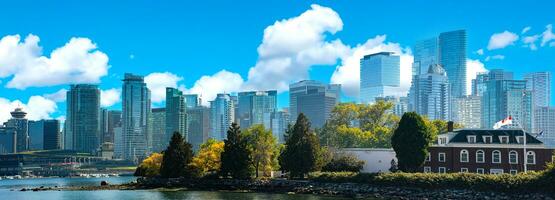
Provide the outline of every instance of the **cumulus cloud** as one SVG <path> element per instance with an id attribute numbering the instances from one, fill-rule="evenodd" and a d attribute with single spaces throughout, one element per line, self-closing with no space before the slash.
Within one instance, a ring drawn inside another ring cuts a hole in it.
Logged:
<path id="1" fill-rule="evenodd" d="M 475 53 L 479 55 L 483 55 L 484 54 L 484 50 L 482 49 L 478 49 Z"/>
<path id="2" fill-rule="evenodd" d="M 7 82 L 6 87 L 11 88 L 24 89 L 30 87 L 34 87 L 51 86 L 64 84 L 87 83 L 99 83 L 101 77 L 107 74 L 108 67 L 108 56 L 97 49 L 97 45 L 87 38 L 72 38 L 63 46 L 52 51 L 49 57 L 42 55 L 42 47 L 38 44 L 40 40 L 38 36 L 30 34 L 22 41 L 20 35 L 10 35 L 3 37 L 0 42 L 0 78 L 12 78 Z"/>
<path id="3" fill-rule="evenodd" d="M 147 85 L 147 86 L 151 91 L 151 99 L 152 103 L 160 103 L 165 101 L 166 95 L 166 87 L 178 88 L 178 82 L 182 80 L 183 80 L 183 78 L 179 76 L 169 72 L 155 72 L 145 76 L 144 80 Z"/>
<path id="4" fill-rule="evenodd" d="M 186 89 L 185 93 L 198 94 L 202 97 L 202 105 L 209 105 L 209 101 L 214 100 L 218 93 L 224 93 L 237 92 L 242 90 L 244 83 L 245 85 L 243 78 L 239 74 L 223 70 L 216 73 L 217 74 L 203 76 L 198 80 L 194 84 L 190 89 Z"/>
<path id="5" fill-rule="evenodd" d="M 343 22 L 337 13 L 330 8 L 324 7 L 317 5 L 311 5 L 311 9 L 307 10 L 299 16 L 275 22 L 264 30 L 264 34 L 262 42 L 258 48 L 259 58 L 254 67 L 249 70 L 245 88 L 250 89 L 276 89 L 279 91 L 284 91 L 288 89 L 288 85 L 293 82 L 308 78 L 308 72 L 310 67 L 316 65 L 331 65 L 337 63 L 337 59 L 349 50 L 339 39 L 327 41 L 326 36 L 332 35 L 343 29 Z"/>
<path id="6" fill-rule="evenodd" d="M 487 49 L 489 50 L 500 49 L 504 48 L 507 46 L 514 44 L 514 42 L 518 40 L 519 36 L 517 34 L 507 31 L 505 31 L 501 33 L 496 33 L 491 36 L 488 45 Z"/>
<path id="7" fill-rule="evenodd" d="M 549 43 L 550 41 L 555 39 L 555 35 L 552 30 L 552 24 L 548 24 L 546 27 L 546 29 L 542 34 L 542 38 L 541 45 L 542 47 Z"/>
<path id="8" fill-rule="evenodd" d="M 413 56 L 408 48 L 402 48 L 400 44 L 396 43 L 386 42 L 386 35 L 380 35 L 368 40 L 363 44 L 358 45 L 350 49 L 349 53 L 341 58 L 341 64 L 337 66 L 331 78 L 331 83 L 342 84 L 342 90 L 346 95 L 355 97 L 359 95 L 360 69 L 360 59 L 365 55 L 381 52 L 393 52 L 398 55 L 400 55 L 401 79 L 401 87 L 399 94 L 405 95 L 410 87 L 411 81 Z"/>
<path id="9" fill-rule="evenodd" d="M 526 33 L 530 30 L 532 29 L 530 28 L 532 27 L 528 26 L 524 28 L 523 29 L 521 32 L 521 34 L 525 34 Z"/>
<path id="10" fill-rule="evenodd" d="M 466 73 L 466 83 L 467 81 L 466 90 L 468 95 L 470 95 L 472 90 L 471 86 L 472 80 L 476 78 L 477 73 L 483 72 L 487 72 L 488 71 L 485 67 L 483 63 L 482 63 L 478 60 L 466 59 L 467 70 Z"/>
<path id="11" fill-rule="evenodd" d="M 540 35 L 533 35 L 531 36 L 527 36 L 522 39 L 523 44 L 524 42 L 524 47 L 528 47 L 532 50 L 537 50 L 537 45 L 535 43 L 540 37 Z"/>
<path id="12" fill-rule="evenodd" d="M 54 93 L 48 94 L 42 96 L 53 101 L 58 102 L 62 102 L 66 101 L 67 89 L 61 89 Z"/>
<path id="13" fill-rule="evenodd" d="M 4 122 L 11 118 L 10 112 L 19 107 L 23 109 L 23 111 L 28 112 L 26 117 L 30 120 L 50 119 L 52 114 L 57 110 L 57 106 L 55 102 L 42 96 L 31 96 L 26 104 L 18 100 L 11 101 L 11 100 L 4 98 L 0 98 L 0 110 L 4 111 L 0 113 L 0 122 Z"/>
<path id="14" fill-rule="evenodd" d="M 113 89 L 104 90 L 100 90 L 101 94 L 100 98 L 101 102 L 100 102 L 102 107 L 109 107 L 121 101 L 121 89 L 115 88 L 111 88 Z"/>

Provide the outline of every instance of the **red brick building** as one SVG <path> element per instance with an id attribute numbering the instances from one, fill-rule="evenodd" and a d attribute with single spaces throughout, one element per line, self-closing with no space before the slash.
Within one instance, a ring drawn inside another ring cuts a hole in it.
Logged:
<path id="1" fill-rule="evenodd" d="M 498 174 L 499 173 L 508 173 L 515 174 L 524 171 L 524 164 L 526 161 L 527 171 L 535 171 L 545 169 L 547 163 L 553 162 L 553 149 L 546 148 L 541 141 L 540 141 L 526 132 L 526 145 L 524 145 L 524 140 L 523 131 L 514 129 L 502 130 L 463 129 L 449 132 L 438 136 L 437 142 L 428 149 L 430 153 L 426 159 L 422 169 L 424 172 L 445 173 L 461 172 L 484 173 Z M 526 146 L 526 152 L 523 150 Z"/>

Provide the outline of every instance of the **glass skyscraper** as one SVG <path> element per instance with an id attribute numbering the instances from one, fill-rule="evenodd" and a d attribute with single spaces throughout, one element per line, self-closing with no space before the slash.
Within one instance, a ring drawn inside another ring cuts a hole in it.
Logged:
<path id="1" fill-rule="evenodd" d="M 400 85 L 400 57 L 390 52 L 379 52 L 381 53 L 372 54 L 364 56 L 360 61 L 360 99 L 361 103 L 373 103 L 376 97 L 397 96 L 402 96 L 399 89 Z"/>
<path id="2" fill-rule="evenodd" d="M 166 149 L 169 144 L 169 138 L 166 131 L 166 113 L 167 113 L 165 108 L 153 108 L 149 116 L 148 134 L 150 151 L 155 152 L 160 152 Z"/>
<path id="3" fill-rule="evenodd" d="M 29 126 L 30 148 L 32 150 L 53 150 L 60 149 L 61 146 L 60 141 L 60 125 L 59 120 L 51 119 L 48 120 L 29 121 Z"/>
<path id="4" fill-rule="evenodd" d="M 434 64 L 429 66 L 428 72 L 418 76 L 418 80 L 413 85 L 415 93 L 410 93 L 414 100 L 415 111 L 420 114 L 426 116 L 432 120 L 436 119 L 449 120 L 451 119 L 451 113 L 450 85 L 445 70 L 438 64 Z"/>
<path id="5" fill-rule="evenodd" d="M 481 96 L 467 95 L 469 96 L 465 96 L 454 98 L 452 106 L 453 112 L 453 121 L 462 125 L 466 128 L 481 128 Z"/>
<path id="6" fill-rule="evenodd" d="M 439 35 L 439 64 L 444 68 L 447 73 L 448 78 L 451 85 L 451 90 L 450 94 L 454 97 L 458 97 L 462 96 L 467 95 L 466 90 L 466 56 L 467 36 L 465 30 L 459 30 L 455 31 L 445 32 Z"/>
<path id="7" fill-rule="evenodd" d="M 169 142 L 174 132 L 179 132 L 187 141 L 187 121 L 186 123 L 187 117 L 186 112 L 185 97 L 181 91 L 175 88 L 168 87 L 166 90 L 166 118 L 165 122 L 166 126 L 165 130 L 166 132 L 166 140 Z"/>
<path id="8" fill-rule="evenodd" d="M 340 101 L 340 97 L 341 85 L 337 84 L 324 84 L 320 82 L 312 80 L 305 80 L 295 83 L 294 83 L 289 86 L 291 122 L 295 123 L 298 115 L 303 112 L 305 116 L 307 116 L 311 123 L 313 128 L 318 128 L 323 126 L 334 108 Z"/>
<path id="9" fill-rule="evenodd" d="M 519 128 L 519 124 L 525 130 L 529 132 L 533 131 L 532 116 L 533 109 L 532 104 L 532 92 L 526 89 L 526 81 L 522 80 L 489 80 L 487 83 L 487 87 L 486 91 L 482 97 L 482 122 L 481 124 L 482 128 L 492 128 L 495 123 L 510 116 L 513 116 L 513 124 L 506 127 L 507 128 Z"/>
<path id="10" fill-rule="evenodd" d="M 151 108 L 150 91 L 147 87 L 144 81 L 144 77 L 128 73 L 126 73 L 123 82 L 123 88 L 122 92 L 123 98 L 122 104 L 123 108 L 122 113 L 122 133 L 121 139 L 123 144 L 122 149 L 123 158 L 130 161 L 139 162 L 149 154 L 147 137 L 149 113 Z"/>
<path id="11" fill-rule="evenodd" d="M 532 73 L 524 74 L 524 78 L 527 82 L 527 90 L 532 91 L 533 93 L 533 105 L 536 107 L 546 107 L 550 105 L 551 97 L 551 76 L 550 72 L 536 72 Z"/>
<path id="12" fill-rule="evenodd" d="M 210 125 L 210 108 L 202 106 L 198 106 L 196 107 L 187 109 L 188 134 L 188 142 L 193 146 L 193 150 L 196 152 L 198 151 L 201 144 L 207 141 L 209 137 Z"/>
<path id="13" fill-rule="evenodd" d="M 75 85 L 71 85 L 70 89 L 67 93 L 67 118 L 65 124 L 65 132 L 64 145 L 65 149 L 73 150 L 81 152 L 94 153 L 100 146 L 101 139 L 100 126 L 100 91 L 97 85 L 83 84 L 79 84 Z"/>
<path id="14" fill-rule="evenodd" d="M 187 108 L 193 108 L 199 106 L 200 104 L 201 99 L 198 96 L 198 94 L 185 94 L 184 97 L 185 97 L 185 101 Z"/>
<path id="15" fill-rule="evenodd" d="M 217 97 L 212 101 L 210 101 L 210 133 L 209 137 L 220 141 L 227 138 L 227 131 L 235 119 L 235 102 L 229 94 L 217 94 Z"/>
<path id="16" fill-rule="evenodd" d="M 547 148 L 555 148 L 555 107 L 537 107 L 534 111 L 534 133 L 538 133 L 543 132 L 538 138 L 543 141 Z"/>
<path id="17" fill-rule="evenodd" d="M 277 139 L 278 143 L 282 144 L 285 143 L 285 136 L 288 126 L 290 122 L 290 116 L 288 112 L 284 111 L 276 111 L 271 114 L 271 124 L 270 126 L 273 136 Z"/>
<path id="18" fill-rule="evenodd" d="M 271 90 L 269 91 L 256 91 L 242 92 L 238 93 L 238 113 L 235 113 L 239 121 L 239 125 L 243 128 L 248 128 L 256 124 L 260 124 L 264 125 L 268 129 L 270 129 L 270 123 L 264 123 L 264 118 L 277 110 L 277 90 Z"/>
<path id="19" fill-rule="evenodd" d="M 438 53 L 439 49 L 438 38 L 434 37 L 426 40 L 417 41 L 414 46 L 414 59 L 412 71 L 413 78 L 418 75 L 422 74 L 426 74 L 428 70 L 430 65 L 437 64 L 439 63 Z"/>

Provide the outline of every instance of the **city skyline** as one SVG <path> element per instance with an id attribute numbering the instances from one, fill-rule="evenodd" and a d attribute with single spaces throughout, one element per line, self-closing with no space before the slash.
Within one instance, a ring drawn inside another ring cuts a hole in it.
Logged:
<path id="1" fill-rule="evenodd" d="M 383 51 L 392 51 L 401 56 L 401 86 L 408 90 L 411 77 L 404 76 L 416 43 L 449 31 L 463 29 L 467 31 L 467 68 L 475 70 L 502 68 L 515 73 L 515 79 L 522 80 L 525 74 L 542 71 L 553 72 L 554 61 L 549 58 L 555 50 L 555 42 L 551 25 L 555 20 L 545 16 L 527 12 L 509 15 L 500 13 L 466 19 L 456 16 L 449 16 L 444 18 L 447 25 L 439 25 L 437 19 L 429 19 L 430 14 L 423 13 L 408 22 L 399 23 L 398 19 L 388 19 L 366 28 L 362 25 L 369 23 L 359 19 L 375 16 L 383 12 L 368 13 L 356 8 L 347 8 L 343 5 L 327 2 L 317 2 L 319 4 L 295 3 L 292 9 L 270 12 L 261 19 L 244 20 L 237 25 L 243 35 L 229 29 L 223 33 L 238 40 L 234 41 L 214 33 L 205 35 L 199 34 L 214 31 L 214 27 L 201 26 L 196 21 L 192 26 L 193 32 L 174 39 L 172 44 L 165 38 L 157 42 L 152 39 L 170 32 L 181 33 L 189 29 L 183 27 L 152 31 L 153 35 L 139 34 L 134 37 L 149 44 L 142 48 L 121 40 L 122 35 L 131 32 L 116 27 L 106 18 L 99 19 L 92 27 L 99 27 L 98 22 L 104 22 L 114 29 L 105 29 L 101 32 L 88 29 L 81 25 L 60 28 L 67 33 L 52 35 L 52 27 L 39 25 L 34 16 L 22 16 L 19 25 L 7 21 L 6 28 L 12 32 L 0 34 L 1 40 L 0 49 L 13 51 L 14 57 L 0 56 L 0 65 L 5 66 L 0 72 L 0 78 L 3 84 L 0 108 L 9 111 L 20 105 L 27 112 L 30 120 L 57 118 L 62 120 L 67 118 L 66 103 L 64 95 L 70 84 L 79 83 L 99 84 L 101 91 L 101 106 L 121 111 L 121 80 L 126 72 L 144 75 L 148 87 L 152 92 L 152 107 L 164 107 L 166 87 L 180 88 L 187 93 L 200 93 L 204 104 L 213 100 L 217 93 L 268 90 L 278 90 L 278 109 L 289 106 L 287 88 L 289 84 L 306 79 L 318 80 L 324 83 L 342 83 L 342 102 L 357 101 L 358 85 L 358 64 L 362 56 Z M 178 13 L 171 9 L 165 14 L 154 8 L 148 9 L 148 3 L 138 3 L 132 6 L 137 10 L 129 13 L 130 18 L 117 17 L 115 21 L 127 20 L 126 28 L 137 31 L 144 29 L 132 18 L 146 12 L 159 13 L 159 17 L 143 20 L 149 25 L 161 21 L 165 23 L 178 22 L 191 22 L 187 15 Z M 215 17 L 230 16 L 228 20 L 245 17 L 223 9 L 229 2 L 223 2 L 212 11 Z M 72 11 L 61 12 L 61 17 L 77 11 L 90 12 L 99 5 L 79 5 Z M 208 6 L 200 4 L 182 4 L 176 5 L 158 4 L 165 9 L 175 6 L 185 10 Z M 453 3 L 437 3 L 438 15 L 453 10 L 447 9 Z M 425 25 L 426 29 L 411 35 L 400 30 Z M 527 20 L 518 20 L 514 24 L 499 20 L 523 15 L 528 16 Z M 295 37 L 285 33 L 303 30 L 311 35 Z M 476 25 L 475 21 L 487 18 L 486 22 L 498 20 L 494 25 Z M 493 7 L 488 4 L 477 4 L 473 9 L 485 11 Z M 267 10 L 263 5 L 258 9 L 249 9 L 248 16 Z M 471 1 L 459 5 L 460 13 L 470 9 Z M 272 74 L 271 67 L 278 67 L 281 62 L 284 73 Z M 302 59 L 291 63 L 283 63 L 277 57 Z M 73 51 L 77 52 L 71 62 L 61 57 Z M 179 60 L 175 50 L 182 50 L 189 55 Z M 9 112 L 2 112 L 0 116 L 1 122 L 10 119 Z M 392 12 L 409 12 L 408 4 Z M 290 37 L 290 41 L 297 41 L 300 45 L 293 45 L 279 38 Z M 83 14 L 75 15 L 75 19 L 90 22 Z M 59 27 L 67 20 L 59 20 L 52 26 Z M 63 68 L 50 66 L 51 62 L 61 63 Z M 39 5 L 28 6 L 40 14 Z M 176 48 L 191 42 L 195 43 L 188 48 Z M 219 59 L 206 59 L 215 52 Z M 396 23 L 404 26 L 396 28 L 386 23 Z M 50 3 L 49 7 L 54 10 L 62 8 Z M 470 82 L 467 77 L 467 93 L 470 93 Z M 376 6 L 391 6 L 383 2 L 378 2 Z M 13 9 L 0 15 L 7 15 L 19 9 Z M 244 21 L 252 22 L 253 26 L 248 28 Z M 46 16 L 46 18 L 59 19 L 60 16 Z M 284 6 L 276 2 L 268 2 L 273 5 Z M 43 76 L 38 71 L 51 73 Z M 253 4 L 245 7 L 251 8 L 258 6 Z M 213 24 L 215 19 L 205 19 Z M 430 24 L 422 24 L 425 18 Z M 78 66 L 89 70 L 77 70 Z M 52 72 L 42 69 L 58 69 Z M 553 96 L 550 105 L 555 104 Z M 221 47 L 213 52 L 208 50 Z M 201 46 L 201 40 L 207 43 Z M 84 64 L 79 61 L 91 61 Z M 197 47 L 200 51 L 192 52 Z M 419 22 L 412 26 L 411 22 Z"/>

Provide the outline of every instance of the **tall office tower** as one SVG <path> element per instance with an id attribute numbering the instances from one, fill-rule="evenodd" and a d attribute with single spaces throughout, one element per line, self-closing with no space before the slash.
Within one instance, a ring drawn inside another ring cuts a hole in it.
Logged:
<path id="1" fill-rule="evenodd" d="M 270 127 L 269 127 L 272 132 L 273 136 L 277 139 L 278 143 L 282 144 L 285 143 L 285 135 L 288 128 L 288 126 L 290 122 L 290 116 L 288 112 L 286 111 L 278 111 L 271 113 L 271 118 Z"/>
<path id="2" fill-rule="evenodd" d="M 298 115 L 303 112 L 305 116 L 307 116 L 311 123 L 313 128 L 319 128 L 323 126 L 333 109 L 340 101 L 340 97 L 341 85 L 337 84 L 324 84 L 320 82 L 312 80 L 304 80 L 299 82 L 291 84 L 289 87 L 291 122 L 295 123 Z"/>
<path id="3" fill-rule="evenodd" d="M 457 123 L 462 124 L 464 128 L 481 128 L 481 97 L 479 96 L 467 95 L 469 96 L 465 96 L 454 98 L 452 106 L 454 116 L 453 117 L 453 121 Z"/>
<path id="4" fill-rule="evenodd" d="M 271 113 L 275 112 L 277 109 L 277 90 L 271 90 L 269 91 L 256 91 L 242 92 L 238 93 L 238 111 L 236 115 L 239 120 L 239 125 L 243 128 L 248 128 L 256 124 L 261 124 L 265 125 L 268 130 L 269 123 L 264 123 L 264 118 L 265 116 L 269 117 Z"/>
<path id="5" fill-rule="evenodd" d="M 43 150 L 44 144 L 44 132 L 43 127 L 44 129 L 43 123 L 40 121 L 30 121 L 32 120 L 28 121 L 28 125 L 29 145 L 29 150 L 33 151 L 38 150 Z"/>
<path id="6" fill-rule="evenodd" d="M 538 138 L 543 141 L 545 145 L 549 148 L 555 148 L 555 107 L 536 107 L 534 111 L 534 133 L 542 133 Z"/>
<path id="7" fill-rule="evenodd" d="M 0 128 L 0 154 L 5 154 L 16 153 L 17 151 L 17 133 L 14 127 L 7 127 L 3 124 Z"/>
<path id="8" fill-rule="evenodd" d="M 48 120 L 29 121 L 29 126 L 28 124 L 29 130 L 30 150 L 55 150 L 61 148 L 60 139 L 60 124 L 59 120 L 51 119 Z"/>
<path id="9" fill-rule="evenodd" d="M 105 142 L 109 142 L 105 140 L 109 137 L 109 115 L 109 111 L 105 108 L 100 108 L 99 118 L 100 117 L 99 121 L 100 139 L 100 143 L 98 144 L 102 145 Z"/>
<path id="10" fill-rule="evenodd" d="M 364 56 L 360 61 L 360 99 L 361 103 L 373 103 L 376 97 L 396 96 L 398 97 L 405 94 L 400 93 L 400 57 L 390 52 L 381 52 Z"/>
<path id="11" fill-rule="evenodd" d="M 451 85 L 451 96 L 456 97 L 467 95 L 466 90 L 466 52 L 467 38 L 465 30 L 458 30 L 456 31 L 444 32 L 439 35 L 439 63 L 445 70 L 447 74 L 449 81 Z"/>
<path id="12" fill-rule="evenodd" d="M 187 117 L 188 127 L 188 141 L 193 147 L 193 149 L 196 153 L 199 149 L 200 145 L 208 140 L 210 131 L 210 108 L 202 106 L 198 106 L 196 107 L 187 109 L 187 113 L 188 119 Z"/>
<path id="13" fill-rule="evenodd" d="M 123 159 L 124 155 L 124 149 L 123 132 L 122 127 L 115 127 L 114 130 L 114 158 L 121 159 Z"/>
<path id="14" fill-rule="evenodd" d="M 114 140 L 115 134 L 115 133 L 114 129 L 118 127 L 122 128 L 122 111 L 116 110 L 109 110 L 108 113 L 108 130 L 106 135 L 105 136 L 104 141 L 107 142 L 111 143 L 115 143 L 115 138 Z"/>
<path id="15" fill-rule="evenodd" d="M 198 94 L 186 94 L 184 95 L 185 99 L 185 103 L 187 108 L 193 108 L 199 106 L 200 106 L 201 100 L 198 96 Z"/>
<path id="16" fill-rule="evenodd" d="M 533 107 L 532 104 L 532 92 L 526 90 L 526 81 L 522 80 L 488 80 L 486 91 L 482 97 L 482 122 L 481 124 L 482 128 L 492 128 L 495 123 L 510 116 L 513 118 L 513 124 L 506 127 L 508 128 L 518 128 L 520 126 L 529 132 L 533 131 L 532 116 Z"/>
<path id="17" fill-rule="evenodd" d="M 134 75 L 126 72 L 123 82 L 123 88 L 122 92 L 123 98 L 122 107 L 123 105 L 122 119 L 123 158 L 130 161 L 139 162 L 146 156 L 149 154 L 148 149 L 147 133 L 148 129 L 148 117 L 151 108 L 150 91 L 147 87 L 143 76 Z"/>
<path id="18" fill-rule="evenodd" d="M 478 73 L 475 79 L 472 80 L 472 95 L 477 96 L 483 96 L 483 95 L 486 90 L 487 86 L 487 82 L 490 80 L 512 80 L 513 78 L 513 74 L 514 73 L 505 71 L 502 69 L 493 69 L 488 72 L 486 72 Z"/>
<path id="19" fill-rule="evenodd" d="M 413 81 L 417 75 L 426 74 L 430 65 L 437 64 L 440 62 L 438 57 L 439 51 L 438 37 L 434 37 L 429 39 L 419 41 L 415 43 L 414 50 L 414 60 L 412 68 Z"/>
<path id="20" fill-rule="evenodd" d="M 212 101 L 210 101 L 210 135 L 209 137 L 220 141 L 227 138 L 227 131 L 235 119 L 235 110 L 234 106 L 235 104 L 233 99 L 232 101 L 232 97 L 228 94 L 217 94 L 217 97 Z"/>
<path id="21" fill-rule="evenodd" d="M 167 113 L 166 108 L 153 108 L 149 116 L 148 133 L 149 149 L 153 152 L 160 152 L 166 149 L 169 144 L 170 139 L 167 135 L 166 128 L 166 115 Z"/>
<path id="22" fill-rule="evenodd" d="M 16 136 L 17 140 L 16 145 L 16 150 L 17 152 L 21 152 L 29 150 L 29 142 L 28 125 L 28 121 L 25 117 L 27 113 L 25 112 L 20 108 L 16 108 L 14 111 L 10 112 L 12 118 L 10 119 L 6 122 L 4 124 L 5 127 L 9 127 L 13 128 L 16 132 Z"/>
<path id="23" fill-rule="evenodd" d="M 533 105 L 536 107 L 545 107 L 549 106 L 550 102 L 551 92 L 551 76 L 550 72 L 536 72 L 532 73 L 524 74 L 524 78 L 527 82 L 527 89 L 533 92 Z"/>
<path id="24" fill-rule="evenodd" d="M 445 71 L 439 64 L 430 65 L 427 74 L 419 75 L 417 80 L 414 85 L 414 93 L 409 94 L 414 98 L 414 107 L 416 112 L 422 115 L 426 115 L 430 119 L 435 120 L 433 119 L 451 120 L 451 114 L 450 105 L 451 101 L 450 90 L 450 85 Z"/>
<path id="25" fill-rule="evenodd" d="M 83 84 L 78 84 L 76 85 L 71 85 L 70 89 L 67 93 L 67 118 L 65 124 L 66 128 L 65 137 L 65 149 L 73 150 L 81 152 L 94 153 L 100 146 L 100 107 L 100 91 L 97 85 Z"/>
<path id="26" fill-rule="evenodd" d="M 166 90 L 166 121 L 165 119 L 166 127 L 165 129 L 166 133 L 166 140 L 169 142 L 174 132 L 179 132 L 187 141 L 187 119 L 186 112 L 185 97 L 181 91 L 175 88 L 171 88 L 167 87 Z"/>

